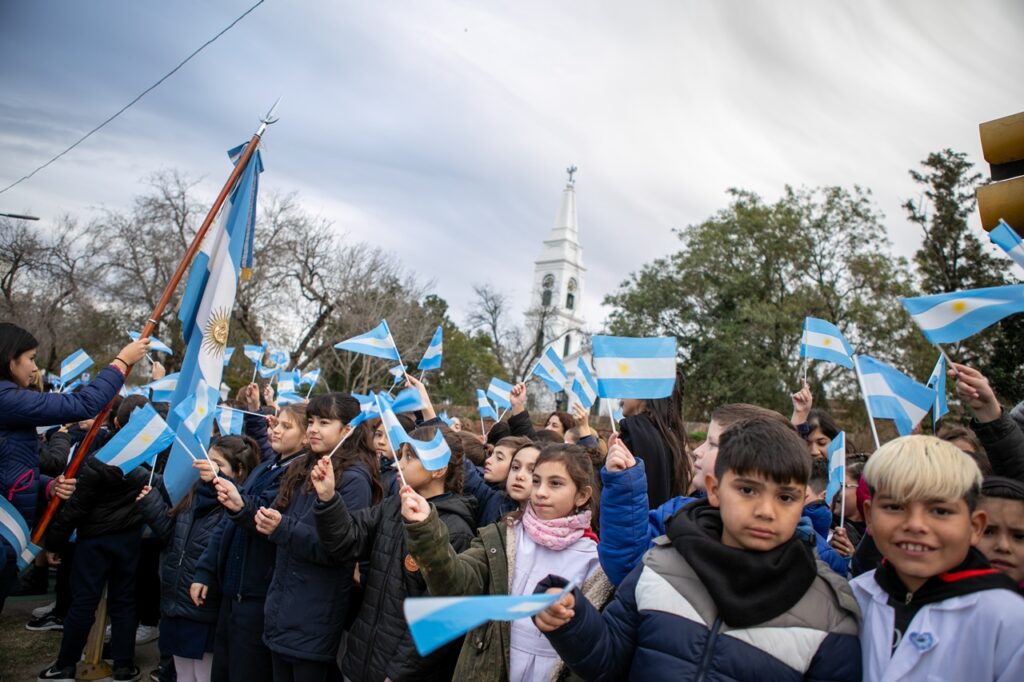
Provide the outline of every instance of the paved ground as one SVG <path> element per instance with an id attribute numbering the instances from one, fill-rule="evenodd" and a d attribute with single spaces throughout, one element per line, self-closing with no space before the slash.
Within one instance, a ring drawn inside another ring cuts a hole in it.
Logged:
<path id="1" fill-rule="evenodd" d="M 26 630 L 24 625 L 31 617 L 31 609 L 51 603 L 55 597 L 51 594 L 44 596 L 22 597 L 9 597 L 0 618 L 0 672 L 3 682 L 35 682 L 37 673 L 55 660 L 60 641 L 60 632 L 34 632 Z M 149 672 L 155 668 L 159 659 L 158 644 L 154 641 L 136 648 L 136 663 L 143 670 L 143 680 L 148 680 Z"/>

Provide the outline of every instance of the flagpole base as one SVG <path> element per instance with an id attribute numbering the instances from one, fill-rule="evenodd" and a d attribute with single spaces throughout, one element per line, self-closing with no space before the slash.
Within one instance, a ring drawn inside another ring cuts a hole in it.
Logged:
<path id="1" fill-rule="evenodd" d="M 105 586 L 102 597 L 96 611 L 94 623 L 89 633 L 84 654 L 84 659 L 77 664 L 76 673 L 76 680 L 98 680 L 111 677 L 113 673 L 112 667 L 102 657 L 107 617 L 107 591 Z"/>

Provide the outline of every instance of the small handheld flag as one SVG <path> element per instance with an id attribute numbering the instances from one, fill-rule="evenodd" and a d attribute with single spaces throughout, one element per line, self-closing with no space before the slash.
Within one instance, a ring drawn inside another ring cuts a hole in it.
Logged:
<path id="1" fill-rule="evenodd" d="M 498 415 L 488 400 L 486 393 L 480 389 L 476 389 L 478 411 L 480 415 L 481 419 L 490 419 L 494 421 L 498 421 Z"/>
<path id="2" fill-rule="evenodd" d="M 382 320 L 378 326 L 368 332 L 335 344 L 334 348 L 397 361 L 401 359 L 386 320 Z"/>
<path id="3" fill-rule="evenodd" d="M 150 342 L 149 351 L 154 351 L 167 354 L 168 355 L 173 355 L 171 348 L 167 344 L 152 336 L 148 337 Z M 127 333 L 131 340 L 136 341 L 140 338 L 141 334 L 136 331 L 128 331 Z"/>
<path id="4" fill-rule="evenodd" d="M 63 385 L 76 377 L 94 364 L 90 356 L 82 349 L 78 349 L 61 362 L 60 373 L 60 380 Z"/>
<path id="5" fill-rule="evenodd" d="M 676 379 L 676 339 L 671 337 L 634 338 L 594 335 L 592 339 L 594 369 L 597 375 L 598 395 L 602 397 L 651 399 L 666 397 L 672 393 Z"/>
<path id="6" fill-rule="evenodd" d="M 96 460 L 119 468 L 126 474 L 139 465 L 149 460 L 172 444 L 175 438 L 174 433 L 148 402 L 133 411 L 127 424 L 112 437 L 95 455 Z"/>
<path id="7" fill-rule="evenodd" d="M 226 347 L 224 350 L 224 366 L 228 366 L 235 350 L 235 347 Z"/>
<path id="8" fill-rule="evenodd" d="M 206 384 L 205 380 L 200 378 L 197 383 L 195 392 L 188 395 L 188 397 L 176 406 L 173 411 L 181 420 L 182 425 L 192 434 L 201 433 L 206 421 L 213 419 L 219 396 L 218 390 Z"/>
<path id="9" fill-rule="evenodd" d="M 845 432 L 840 432 L 832 440 L 828 448 L 829 479 L 826 490 L 825 502 L 831 507 L 835 495 L 842 490 L 845 483 L 845 465 L 846 457 Z"/>
<path id="10" fill-rule="evenodd" d="M 238 410 L 228 409 L 218 406 L 216 410 L 216 422 L 221 435 L 239 435 L 243 433 L 244 417 L 244 413 Z"/>
<path id="11" fill-rule="evenodd" d="M 299 385 L 305 385 L 314 386 L 318 381 L 320 376 L 321 370 L 317 368 L 305 373 L 300 377 Z"/>
<path id="12" fill-rule="evenodd" d="M 901 436 L 910 435 L 915 427 L 932 408 L 935 401 L 935 390 L 922 385 L 904 374 L 884 363 L 868 356 L 854 356 L 855 364 L 859 375 L 868 409 L 869 415 L 873 418 L 893 420 Z"/>
<path id="13" fill-rule="evenodd" d="M 411 440 L 393 412 L 390 397 L 383 393 L 377 393 L 375 397 L 377 408 L 381 418 L 389 442 L 397 460 L 397 452 L 401 445 Z"/>
<path id="14" fill-rule="evenodd" d="M 426 409 L 426 405 L 418 388 L 414 386 L 400 391 L 393 399 L 391 407 L 393 412 L 398 414 L 422 410 Z"/>
<path id="15" fill-rule="evenodd" d="M 436 330 L 418 366 L 418 369 L 422 371 L 440 369 L 442 365 L 443 339 L 443 329 L 440 325 Z"/>
<path id="16" fill-rule="evenodd" d="M 277 375 L 277 389 L 278 393 L 295 393 L 300 377 L 298 371 L 290 371 L 280 370 Z"/>
<path id="17" fill-rule="evenodd" d="M 265 379 L 271 380 L 279 374 L 281 368 L 277 367 L 271 368 L 260 365 L 257 368 L 260 376 Z"/>
<path id="18" fill-rule="evenodd" d="M 543 368 L 550 380 L 556 383 L 561 387 L 559 391 L 564 390 L 564 387 L 568 380 L 567 372 L 561 359 L 555 351 L 553 347 L 549 346 L 540 357 L 536 366 Z"/>
<path id="19" fill-rule="evenodd" d="M 372 392 L 369 395 L 351 394 L 360 404 L 360 413 L 348 424 L 353 428 L 359 424 L 370 419 L 379 418 L 380 415 L 375 396 Z"/>
<path id="20" fill-rule="evenodd" d="M 1024 311 L 1024 284 L 1018 284 L 899 299 L 904 307 L 929 341 L 934 344 L 954 343 L 969 337 L 1010 315 Z"/>
<path id="21" fill-rule="evenodd" d="M 409 442 L 413 447 L 424 469 L 431 471 L 437 471 L 447 466 L 451 456 L 451 450 L 443 436 L 442 429 L 436 428 L 434 437 L 429 441 L 420 441 L 409 437 Z"/>
<path id="22" fill-rule="evenodd" d="M 262 363 L 262 359 L 266 351 L 266 344 L 260 345 L 244 345 L 243 352 L 246 357 L 255 364 L 258 365 Z"/>
<path id="23" fill-rule="evenodd" d="M 279 392 L 275 399 L 276 404 L 280 407 L 292 404 L 304 402 L 307 399 L 295 392 L 287 391 L 285 392 Z"/>
<path id="24" fill-rule="evenodd" d="M 402 364 L 389 368 L 389 372 L 393 378 L 393 384 L 397 384 L 401 382 L 405 376 L 406 371 L 406 367 Z"/>
<path id="25" fill-rule="evenodd" d="M 450 428 L 454 425 L 454 420 L 449 417 L 447 411 L 443 411 L 436 416 L 444 423 L 444 424 Z"/>
<path id="26" fill-rule="evenodd" d="M 289 358 L 287 351 L 280 349 L 270 349 L 267 354 L 269 361 L 274 363 L 278 367 L 283 368 L 287 365 Z"/>
<path id="27" fill-rule="evenodd" d="M 1005 221 L 1000 220 L 999 225 L 989 232 L 989 239 L 998 246 L 1022 269 L 1024 269 L 1024 242 L 1014 229 L 1009 226 Z"/>
<path id="28" fill-rule="evenodd" d="M 511 402 L 510 397 L 513 386 L 509 383 L 497 378 L 492 378 L 485 394 L 493 401 L 493 404 L 506 410 L 511 407 Z"/>
<path id="29" fill-rule="evenodd" d="M 597 384 L 586 363 L 582 357 L 577 360 L 577 365 L 572 387 L 572 391 L 585 409 L 589 410 L 597 400 Z"/>
<path id="30" fill-rule="evenodd" d="M 947 369 L 946 364 L 945 357 L 940 354 L 927 383 L 928 388 L 935 390 L 935 401 L 932 410 L 933 423 L 937 421 L 943 416 L 949 412 L 946 393 L 946 373 Z"/>
<path id="31" fill-rule="evenodd" d="M 31 533 L 25 520 L 21 514 L 5 496 L 0 495 L 0 536 L 4 539 L 14 548 L 17 560 L 18 569 L 22 570 L 29 566 L 42 549 L 31 542 Z"/>
<path id="32" fill-rule="evenodd" d="M 80 386 L 82 386 L 88 383 L 88 374 L 83 374 L 82 376 L 71 383 L 63 387 L 60 392 L 63 393 L 71 393 Z"/>
<path id="33" fill-rule="evenodd" d="M 564 386 L 560 384 L 550 377 L 545 369 L 540 365 L 538 364 L 534 366 L 531 376 L 535 376 L 542 380 L 551 392 L 556 394 L 561 392 L 564 390 Z"/>
<path id="34" fill-rule="evenodd" d="M 170 402 L 176 389 L 179 376 L 179 372 L 167 375 L 160 379 L 151 382 L 145 386 L 152 391 L 150 398 L 152 402 Z"/>
<path id="35" fill-rule="evenodd" d="M 404 614 L 417 650 L 421 656 L 426 656 L 443 645 L 463 635 L 479 625 L 492 620 L 508 621 L 531 617 L 541 612 L 560 599 L 574 587 L 571 582 L 561 593 L 503 596 L 428 597 L 406 598 L 404 604 Z"/>
<path id="36" fill-rule="evenodd" d="M 812 317 L 806 317 L 800 351 L 800 357 L 828 361 L 840 365 L 849 369 L 853 368 L 852 356 L 854 351 L 838 327 L 827 321 Z"/>

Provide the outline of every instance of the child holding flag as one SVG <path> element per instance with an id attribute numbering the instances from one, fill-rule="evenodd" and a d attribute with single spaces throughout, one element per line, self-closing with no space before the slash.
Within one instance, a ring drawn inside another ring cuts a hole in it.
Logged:
<path id="1" fill-rule="evenodd" d="M 406 597 L 426 596 L 427 589 L 422 572 L 407 550 L 399 495 L 389 496 L 380 504 L 351 513 L 336 490 L 333 468 L 325 457 L 312 470 L 312 481 L 318 496 L 314 511 L 319 539 L 328 553 L 339 560 L 369 557 L 370 569 L 364 577 L 364 596 L 355 621 L 351 626 L 341 670 L 348 679 L 375 682 L 386 680 L 451 680 L 461 641 L 454 642 L 424 658 L 419 656 L 413 644 L 403 612 L 403 602 Z M 446 466 L 433 470 L 426 469 L 412 446 L 407 443 L 399 447 L 401 471 L 407 484 L 433 505 L 446 528 L 453 550 L 460 552 L 468 548 L 475 535 L 474 500 L 462 495 L 463 469 L 462 441 L 454 431 L 441 429 L 451 454 Z M 436 427 L 424 426 L 409 434 L 413 439 L 430 441 L 435 437 Z"/>
<path id="2" fill-rule="evenodd" d="M 530 595 L 536 583 L 552 573 L 560 573 L 583 587 L 580 592 L 600 608 L 613 591 L 599 566 L 594 530 L 597 488 L 592 466 L 586 451 L 578 446 L 554 445 L 545 447 L 534 466 L 530 502 L 522 512 L 480 529 L 469 550 L 457 555 L 450 545 L 447 527 L 441 522 L 436 508 L 408 486 L 402 490 L 402 510 L 410 555 L 420 570 L 431 595 Z M 542 681 L 554 677 L 561 662 L 531 621 L 489 622 L 467 634 L 453 679 Z"/>

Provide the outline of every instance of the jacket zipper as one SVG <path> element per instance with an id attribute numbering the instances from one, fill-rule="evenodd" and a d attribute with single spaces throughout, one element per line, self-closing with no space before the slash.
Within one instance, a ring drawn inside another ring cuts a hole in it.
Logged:
<path id="1" fill-rule="evenodd" d="M 366 656 L 364 662 L 363 671 L 360 679 L 368 679 L 368 669 L 372 659 L 373 647 L 367 646 Z M 383 586 L 390 585 L 389 580 L 394 564 L 394 560 L 388 560 L 385 570 Z M 370 632 L 375 636 L 382 608 L 378 608 L 374 610 L 374 618 Z M 371 549 L 370 557 L 371 569 L 372 571 L 372 559 L 373 553 Z M 359 586 L 364 592 L 364 599 L 366 584 Z M 399 530 L 404 533 L 404 529 L 400 528 Z M 409 552 L 406 546 L 404 551 Z M 397 543 L 400 545 L 404 543 Z M 404 580 L 402 584 L 404 585 Z"/>
<path id="2" fill-rule="evenodd" d="M 905 606 L 909 606 L 911 602 L 914 595 L 914 593 L 909 591 L 906 595 L 905 600 Z"/>
<path id="3" fill-rule="evenodd" d="M 712 655 L 714 643 L 720 631 L 722 622 L 720 617 L 716 617 L 711 629 L 702 659 L 695 682 L 701 682 L 705 679 Z"/>

